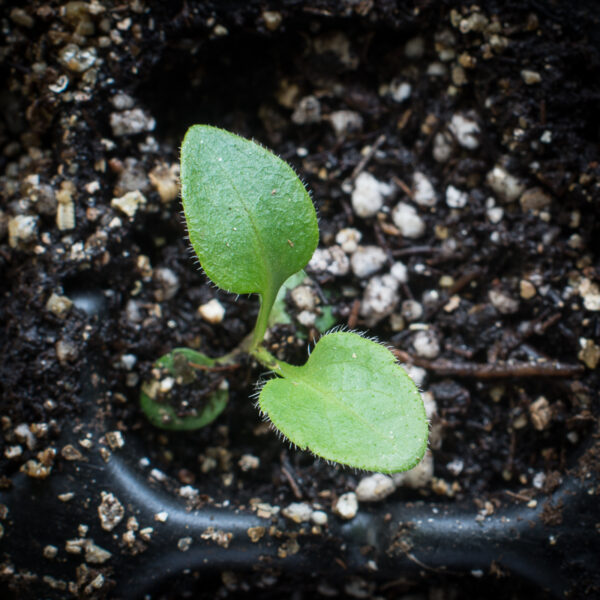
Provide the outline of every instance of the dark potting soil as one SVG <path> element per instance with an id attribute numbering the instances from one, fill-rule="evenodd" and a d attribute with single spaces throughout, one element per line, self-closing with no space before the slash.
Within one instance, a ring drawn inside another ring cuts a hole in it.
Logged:
<path id="1" fill-rule="evenodd" d="M 200 490 L 193 507 L 226 505 L 256 511 L 257 499 L 280 508 L 299 501 L 322 507 L 331 520 L 337 498 L 354 490 L 366 474 L 330 465 L 282 443 L 260 418 L 250 398 L 262 369 L 247 361 L 229 379 L 230 403 L 216 423 L 195 433 L 165 432 L 150 426 L 139 409 L 139 388 L 157 358 L 174 347 L 190 346 L 216 357 L 234 349 L 253 327 L 259 302 L 217 291 L 198 269 L 187 245 L 177 192 L 178 147 L 188 125 L 208 122 L 260 141 L 294 166 L 311 191 L 320 218 L 321 248 L 338 248 L 307 268 L 316 313 L 329 306 L 336 324 L 365 331 L 390 345 L 419 381 L 432 413 L 432 459 L 416 481 L 397 481 L 391 500 L 444 500 L 476 507 L 482 520 L 509 503 L 534 508 L 569 475 L 597 478 L 598 377 L 600 325 L 598 191 L 600 25 L 593 3 L 564 6 L 527 2 L 486 3 L 480 8 L 447 2 L 423 2 L 400 8 L 388 1 L 325 1 L 268 6 L 256 3 L 172 2 L 154 8 L 141 2 L 35 3 L 5 11 L 1 75 L 8 84 L 2 93 L 0 247 L 2 350 L 0 354 L 1 428 L 0 485 L 8 490 L 21 471 L 44 482 L 87 454 L 138 449 L 149 479 L 176 496 L 184 485 Z M 362 579 L 353 587 L 333 590 L 352 597 L 462 598 L 466 588 L 489 598 L 538 593 L 513 580 L 493 581 L 488 573 L 481 582 L 437 579 L 426 585 Z M 267 576 L 227 573 L 203 582 L 205 596 L 242 597 L 249 589 L 268 597 L 329 595 L 322 581 L 264 583 Z M 300 302 L 288 296 L 291 323 L 273 328 L 271 350 L 298 364 L 306 358 L 306 346 L 321 335 Z M 46 558 L 40 554 L 40 570 L 27 578 L 10 556 L 11 525 L 9 505 L 0 514 L 5 546 L 0 572 L 6 587 L 21 598 L 38 584 L 59 595 L 43 577 Z M 194 575 L 155 591 L 160 598 L 202 597 Z M 370 216 L 360 217 L 359 180 L 384 201 Z M 73 575 L 71 595 L 112 596 L 108 571 L 105 584 L 93 589 Z M 208 322 L 197 310 L 215 298 L 224 309 L 225 319 Z M 550 529 L 562 523 L 560 507 L 548 505 L 541 516 Z M 363 259 L 341 240 L 341 230 L 368 249 Z M 409 209 L 411 226 L 397 218 L 400 203 Z M 103 300 L 93 316 L 87 308 L 98 296 Z M 597 580 L 580 588 L 598 595 Z M 90 521 L 96 519 L 97 500 L 90 503 Z M 126 444 L 110 443 L 118 430 Z M 64 436 L 77 439 L 75 455 Z M 66 540 L 55 540 L 63 557 Z"/>

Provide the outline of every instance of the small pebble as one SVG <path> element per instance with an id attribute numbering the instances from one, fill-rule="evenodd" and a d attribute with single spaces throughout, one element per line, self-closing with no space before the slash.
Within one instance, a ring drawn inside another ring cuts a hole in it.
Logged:
<path id="1" fill-rule="evenodd" d="M 520 295 L 522 298 L 527 300 L 533 298 L 536 294 L 536 289 L 534 285 L 528 280 L 522 279 L 520 282 Z"/>
<path id="2" fill-rule="evenodd" d="M 15 460 L 22 456 L 23 450 L 21 445 L 12 445 L 5 448 L 4 454 L 7 459 L 11 460 Z"/>
<path id="3" fill-rule="evenodd" d="M 162 162 L 149 172 L 148 177 L 152 185 L 157 191 L 163 203 L 168 203 L 174 200 L 178 197 L 180 188 L 179 179 L 179 165 L 173 165 L 169 166 Z"/>
<path id="4" fill-rule="evenodd" d="M 428 178 L 422 172 L 415 172 L 413 176 L 413 201 L 420 206 L 431 207 L 435 205 L 437 201 L 437 197 L 433 186 Z"/>
<path id="5" fill-rule="evenodd" d="M 313 510 L 309 503 L 292 503 L 286 507 L 282 509 L 282 515 L 296 523 L 306 522 L 310 521 Z"/>
<path id="6" fill-rule="evenodd" d="M 150 180 L 143 163 L 135 158 L 131 157 L 127 157 L 120 167 L 117 181 L 113 189 L 113 195 L 116 197 L 124 196 L 127 192 L 139 192 L 143 194 L 151 190 Z"/>
<path id="7" fill-rule="evenodd" d="M 302 310 L 296 317 L 298 322 L 305 327 L 309 328 L 314 326 L 316 322 L 317 317 L 316 313 L 306 310 Z"/>
<path id="8" fill-rule="evenodd" d="M 352 228 L 343 228 L 337 234 L 335 240 L 340 246 L 345 253 L 350 254 L 355 253 L 362 238 L 362 233 L 358 229 Z"/>
<path id="9" fill-rule="evenodd" d="M 313 95 L 309 95 L 302 98 L 299 102 L 291 117 L 292 122 L 298 125 L 302 125 L 319 123 L 321 119 L 321 107 L 320 102 L 317 97 Z"/>
<path id="10" fill-rule="evenodd" d="M 188 551 L 190 549 L 192 542 L 192 538 L 188 536 L 179 539 L 177 543 L 177 547 L 179 551 L 184 552 Z"/>
<path id="11" fill-rule="evenodd" d="M 260 459 L 254 455 L 248 454 L 243 454 L 240 458 L 238 462 L 239 467 L 242 471 L 246 472 L 257 469 L 260 465 Z"/>
<path id="12" fill-rule="evenodd" d="M 486 182 L 495 193 L 507 202 L 512 202 L 518 199 L 525 189 L 525 186 L 514 176 L 509 173 L 502 166 L 496 166 L 486 175 Z"/>
<path id="13" fill-rule="evenodd" d="M 352 255 L 350 260 L 352 271 L 358 278 L 363 279 L 368 277 L 380 270 L 387 260 L 387 254 L 378 246 L 360 246 Z"/>
<path id="14" fill-rule="evenodd" d="M 600 347 L 594 343 L 594 340 L 581 337 L 579 340 L 580 347 L 581 349 L 578 354 L 578 359 L 582 361 L 590 369 L 596 369 L 600 361 Z"/>
<path id="15" fill-rule="evenodd" d="M 375 276 L 371 278 L 365 289 L 360 309 L 360 315 L 366 318 L 367 324 L 371 327 L 384 318 L 392 314 L 399 300 L 398 291 L 398 281 L 390 275 L 384 275 L 382 276 Z"/>
<path id="16" fill-rule="evenodd" d="M 445 77 L 447 73 L 447 67 L 442 63 L 437 61 L 429 64 L 427 68 L 426 75 L 434 77 Z"/>
<path id="17" fill-rule="evenodd" d="M 29 450 L 34 450 L 37 444 L 37 441 L 29 426 L 25 423 L 21 423 L 14 428 L 14 434 L 19 442 L 26 444 Z"/>
<path id="18" fill-rule="evenodd" d="M 541 396 L 529 406 L 530 417 L 533 425 L 536 430 L 541 431 L 547 428 L 551 421 L 552 413 L 548 400 L 543 396 Z"/>
<path id="19" fill-rule="evenodd" d="M 519 302 L 502 291 L 498 290 L 489 290 L 488 296 L 493 306 L 502 314 L 511 314 L 516 313 L 519 309 Z"/>
<path id="20" fill-rule="evenodd" d="M 449 128 L 450 131 L 455 137 L 460 146 L 469 150 L 476 150 L 479 146 L 479 142 L 478 135 L 480 134 L 480 130 L 479 126 L 475 120 L 459 113 L 452 116 Z"/>
<path id="21" fill-rule="evenodd" d="M 461 208 L 465 207 L 468 201 L 468 194 L 455 188 L 454 186 L 450 185 L 446 190 L 446 204 L 451 208 Z"/>
<path id="22" fill-rule="evenodd" d="M 79 350 L 77 346 L 74 342 L 70 340 L 65 338 L 58 341 L 55 345 L 56 356 L 61 364 L 65 364 L 69 362 L 73 361 L 77 359 L 79 355 Z"/>
<path id="23" fill-rule="evenodd" d="M 383 205 L 384 200 L 384 196 L 389 195 L 392 191 L 390 186 L 379 181 L 370 173 L 363 171 L 356 178 L 351 198 L 353 209 L 356 215 L 362 218 L 367 218 L 376 215 Z"/>
<path id="24" fill-rule="evenodd" d="M 392 99 L 396 102 L 401 103 L 409 99 L 411 95 L 412 91 L 412 87 L 410 83 L 398 80 L 393 80 L 389 86 L 389 93 Z"/>
<path id="25" fill-rule="evenodd" d="M 73 302 L 66 296 L 61 296 L 53 292 L 46 303 L 46 309 L 51 312 L 56 316 L 63 319 L 73 306 Z"/>
<path id="26" fill-rule="evenodd" d="M 46 545 L 43 550 L 43 554 L 44 558 L 48 559 L 52 559 L 56 557 L 58 553 L 58 549 L 56 546 L 52 545 Z"/>
<path id="27" fill-rule="evenodd" d="M 37 239 L 38 229 L 38 217 L 27 215 L 18 215 L 8 220 L 8 229 L 9 243 L 10 247 L 15 248 L 21 245 L 27 244 Z"/>
<path id="28" fill-rule="evenodd" d="M 393 264 L 390 270 L 390 275 L 400 283 L 408 283 L 408 270 L 405 264 L 399 261 Z"/>
<path id="29" fill-rule="evenodd" d="M 407 41 L 404 48 L 404 53 L 406 57 L 412 59 L 421 58 L 425 51 L 425 42 L 423 37 L 418 36 Z"/>
<path id="30" fill-rule="evenodd" d="M 356 489 L 356 495 L 359 502 L 372 502 L 381 501 L 393 493 L 396 487 L 391 477 L 380 473 L 376 473 L 361 479 Z"/>
<path id="31" fill-rule="evenodd" d="M 411 470 L 392 475 L 392 478 L 396 486 L 401 487 L 406 487 L 416 489 L 427 487 L 431 482 L 433 478 L 434 466 L 432 453 L 428 450 L 425 454 L 424 458 Z"/>
<path id="32" fill-rule="evenodd" d="M 111 558 L 112 554 L 108 551 L 94 543 L 93 540 L 84 540 L 85 556 L 85 560 L 90 563 L 95 564 L 103 564 Z"/>
<path id="33" fill-rule="evenodd" d="M 290 291 L 290 297 L 298 309 L 302 310 L 313 311 L 315 308 L 317 299 L 314 289 L 307 285 L 300 285 Z"/>
<path id="34" fill-rule="evenodd" d="M 110 101 L 116 110 L 121 111 L 133 108 L 135 103 L 134 98 L 127 94 L 120 92 L 118 92 L 110 98 Z"/>
<path id="35" fill-rule="evenodd" d="M 521 76 L 524 82 L 528 85 L 532 85 L 542 82 L 542 77 L 538 72 L 531 70 L 525 69 L 521 71 Z"/>
<path id="36" fill-rule="evenodd" d="M 315 525 L 323 526 L 327 525 L 328 521 L 328 516 L 325 512 L 320 510 L 316 510 L 311 513 L 311 520 Z"/>
<path id="37" fill-rule="evenodd" d="M 582 278 L 577 290 L 583 299 L 583 304 L 585 309 L 593 312 L 600 311 L 600 288 L 597 284 L 593 283 L 587 278 Z"/>
<path id="38" fill-rule="evenodd" d="M 445 132 L 439 132 L 435 134 L 433 141 L 432 153 L 433 157 L 437 162 L 444 163 L 448 161 L 451 157 L 453 152 L 453 143 L 449 134 Z"/>
<path id="39" fill-rule="evenodd" d="M 461 473 L 464 467 L 464 461 L 458 458 L 451 460 L 451 462 L 447 463 L 446 467 L 450 473 L 456 477 Z"/>
<path id="40" fill-rule="evenodd" d="M 425 306 L 434 307 L 438 303 L 440 299 L 440 295 L 437 289 L 430 289 L 423 292 L 422 297 L 422 302 Z M 425 266 L 424 265 L 415 264 L 415 269 L 420 266 Z"/>
<path id="41" fill-rule="evenodd" d="M 478 12 L 472 12 L 469 16 L 465 18 L 460 20 L 458 24 L 460 30 L 463 35 L 471 31 L 483 31 L 489 22 L 487 18 L 482 13 Z"/>
<path id="42" fill-rule="evenodd" d="M 440 351 L 440 346 L 439 341 L 435 333 L 430 329 L 418 331 L 412 341 L 413 346 L 417 355 L 424 358 L 433 359 L 439 355 Z"/>
<path id="43" fill-rule="evenodd" d="M 344 519 L 349 520 L 355 517 L 358 511 L 358 500 L 356 494 L 353 492 L 348 492 L 339 497 L 333 508 L 335 514 Z"/>
<path id="44" fill-rule="evenodd" d="M 138 190 L 129 192 L 118 198 L 113 198 L 111 202 L 112 207 L 116 208 L 129 217 L 133 218 L 139 208 L 145 206 L 147 202 L 145 196 Z"/>
<path id="45" fill-rule="evenodd" d="M 179 290 L 180 286 L 179 277 L 171 268 L 161 267 L 154 270 L 152 274 L 153 281 L 157 284 L 158 288 L 154 292 L 154 297 L 157 302 L 161 302 L 173 299 Z"/>
<path id="46" fill-rule="evenodd" d="M 29 28 L 33 27 L 34 23 L 34 19 L 26 11 L 21 8 L 13 8 L 10 13 L 10 17 L 13 22 L 24 27 Z"/>
<path id="47" fill-rule="evenodd" d="M 106 441 L 111 450 L 116 450 L 122 448 L 125 444 L 123 436 L 121 432 L 117 430 L 113 431 L 110 431 L 105 434 Z"/>
<path id="48" fill-rule="evenodd" d="M 333 111 L 329 116 L 329 121 L 333 128 L 335 133 L 338 138 L 343 138 L 350 134 L 360 132 L 363 126 L 363 120 L 360 114 L 354 111 L 346 110 Z"/>
<path id="49" fill-rule="evenodd" d="M 425 222 L 418 214 L 416 210 L 413 206 L 403 202 L 397 204 L 392 213 L 392 218 L 394 223 L 404 237 L 411 239 L 415 239 L 424 235 L 425 231 Z"/>
<path id="50" fill-rule="evenodd" d="M 107 531 L 111 531 L 120 523 L 123 518 L 125 511 L 123 506 L 114 494 L 103 491 L 101 493 L 101 502 L 98 508 L 98 514 L 102 528 Z"/>
<path id="51" fill-rule="evenodd" d="M 499 207 L 490 207 L 486 209 L 486 215 L 488 219 L 491 223 L 496 224 L 503 220 L 504 212 L 503 208 Z"/>
<path id="52" fill-rule="evenodd" d="M 278 29 L 283 19 L 282 14 L 277 11 L 272 11 L 266 10 L 262 12 L 262 17 L 266 27 L 269 31 L 274 31 Z"/>
<path id="53" fill-rule="evenodd" d="M 455 86 L 465 86 L 468 82 L 468 78 L 465 70 L 462 65 L 454 65 L 451 70 L 451 77 L 452 81 Z"/>
<path id="54" fill-rule="evenodd" d="M 340 31 L 334 31 L 320 35 L 314 39 L 313 44 L 314 51 L 318 54 L 326 54 L 330 53 L 334 55 L 344 68 L 352 70 L 358 68 L 359 60 L 353 50 L 350 38 L 344 33 Z"/>
<path id="55" fill-rule="evenodd" d="M 335 276 L 344 276 L 350 271 L 350 261 L 340 246 L 335 245 L 328 248 L 317 248 L 314 253 L 307 267 L 317 273 L 322 273 L 326 272 Z"/>
<path id="56" fill-rule="evenodd" d="M 58 57 L 60 62 L 67 68 L 72 71 L 77 73 L 81 73 L 92 67 L 96 61 L 97 57 L 97 53 L 96 48 L 92 47 L 82 49 L 75 44 L 71 43 L 65 46 L 59 53 Z"/>
<path id="57" fill-rule="evenodd" d="M 198 312 L 203 319 L 209 323 L 214 324 L 218 324 L 223 321 L 225 314 L 225 308 L 217 299 L 213 298 L 208 302 L 202 305 L 198 308 Z"/>
<path id="58" fill-rule="evenodd" d="M 122 355 L 119 362 L 120 367 L 126 370 L 132 370 L 137 362 L 137 356 L 133 354 L 128 353 Z"/>
<path id="59" fill-rule="evenodd" d="M 533 486 L 537 489 L 541 489 L 543 488 L 545 483 L 546 477 L 545 473 L 540 471 L 540 472 L 536 473 L 533 478 L 532 481 Z"/>
<path id="60" fill-rule="evenodd" d="M 539 187 L 534 187 L 526 190 L 521 196 L 519 200 L 521 207 L 523 211 L 536 210 L 540 210 L 551 204 L 551 197 L 545 193 L 543 189 Z"/>
<path id="61" fill-rule="evenodd" d="M 422 317 L 423 313 L 423 308 L 421 304 L 417 301 L 409 299 L 402 302 L 401 309 L 401 313 L 404 319 L 410 322 L 418 321 Z"/>
<path id="62" fill-rule="evenodd" d="M 153 131 L 156 125 L 156 120 L 139 108 L 111 113 L 109 118 L 113 133 L 117 137 L 135 135 L 144 132 Z"/>
<path id="63" fill-rule="evenodd" d="M 402 366 L 408 375 L 413 381 L 418 388 L 422 388 L 424 384 L 425 380 L 427 376 L 427 371 L 424 369 L 411 364 L 403 364 Z"/>

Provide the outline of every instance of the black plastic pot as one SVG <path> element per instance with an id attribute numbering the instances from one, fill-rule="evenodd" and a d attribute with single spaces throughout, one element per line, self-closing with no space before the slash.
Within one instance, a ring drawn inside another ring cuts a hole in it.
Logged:
<path id="1" fill-rule="evenodd" d="M 170 496 L 148 483 L 147 467 L 139 466 L 143 451 L 129 435 L 123 450 L 114 452 L 106 462 L 98 451 L 86 453 L 86 460 L 60 463 L 63 470 L 40 482 L 21 473 L 14 477 L 12 489 L 0 491 L 0 502 L 9 507 L 2 544 L 4 563 L 20 573 L 35 573 L 34 579 L 23 576 L 24 586 L 16 597 L 26 597 L 39 591 L 44 597 L 66 597 L 65 583 L 82 576 L 80 565 L 86 561 L 93 577 L 101 573 L 110 598 L 138 599 L 166 586 L 171 578 L 185 572 L 203 578 L 226 571 L 264 573 L 277 572 L 294 581 L 303 581 L 323 575 L 330 579 L 347 580 L 352 574 L 390 582 L 449 581 L 461 576 L 468 583 L 491 574 L 506 576 L 503 585 L 509 589 L 523 580 L 542 597 L 580 596 L 597 583 L 600 542 L 597 527 L 599 515 L 595 480 L 570 477 L 549 497 L 537 497 L 537 507 L 508 506 L 481 520 L 474 506 L 426 501 L 362 505 L 356 517 L 348 522 L 332 516 L 323 535 L 311 535 L 309 526 L 292 525 L 280 517 L 267 521 L 250 512 L 224 508 L 188 512 L 181 498 Z M 103 492 L 114 494 L 125 508 L 126 518 L 111 532 L 101 529 L 97 511 Z M 125 520 L 134 515 L 141 527 L 151 524 L 154 530 L 143 552 L 133 553 L 122 542 Z M 65 552 L 66 541 L 84 537 L 113 555 L 100 564 L 90 561 L 84 546 L 79 554 Z M 103 306 L 101 294 L 72 294 L 77 306 L 90 314 L 99 314 Z M 233 534 L 228 544 L 220 544 L 203 536 L 208 529 Z M 249 539 L 248 528 L 266 527 L 265 535 L 255 543 Z M 297 542 L 296 552 L 282 558 L 281 545 L 292 539 Z M 42 558 L 47 545 L 57 546 L 59 554 L 53 559 Z M 74 497 L 67 502 L 59 500 L 59 495 L 72 492 Z M 84 594 L 103 594 L 88 584 Z M 551 508 L 561 515 L 553 520 L 547 517 Z M 60 444 L 76 443 L 76 439 L 60 439 Z M 56 588 L 54 596 L 49 592 L 48 581 Z M 88 432 L 94 422 L 82 423 Z M 88 531 L 78 531 L 80 524 L 88 526 Z M 168 515 L 160 521 L 155 516 L 161 513 Z"/>

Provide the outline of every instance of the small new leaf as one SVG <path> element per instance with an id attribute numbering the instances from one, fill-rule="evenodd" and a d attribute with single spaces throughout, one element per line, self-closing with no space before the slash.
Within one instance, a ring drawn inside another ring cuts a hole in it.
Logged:
<path id="1" fill-rule="evenodd" d="M 300 367 L 279 363 L 274 372 L 282 377 L 267 381 L 259 397 L 259 407 L 289 440 L 302 449 L 308 449 L 318 456 L 357 468 L 388 473 L 404 471 L 414 467 L 423 457 L 427 445 L 428 425 L 422 400 L 414 383 L 398 363 L 392 353 L 382 345 L 349 332 L 335 332 L 322 337 L 316 345 L 306 364 Z"/>
<path id="2" fill-rule="evenodd" d="M 221 380 L 209 371 L 215 365 L 215 361 L 204 354 L 187 348 L 176 348 L 156 361 L 152 369 L 157 377 L 143 383 L 140 395 L 141 408 L 150 422 L 157 427 L 169 430 L 193 430 L 198 429 L 212 422 L 224 409 L 228 401 L 228 391 L 220 386 Z"/>

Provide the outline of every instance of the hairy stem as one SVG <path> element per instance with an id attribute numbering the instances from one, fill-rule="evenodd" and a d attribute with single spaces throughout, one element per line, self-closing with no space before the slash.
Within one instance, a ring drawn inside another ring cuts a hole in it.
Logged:
<path id="1" fill-rule="evenodd" d="M 269 369 L 276 372 L 281 370 L 281 364 L 286 364 L 281 361 L 277 359 L 262 345 L 258 345 L 252 349 L 250 353 L 260 364 Z"/>
<path id="2" fill-rule="evenodd" d="M 270 287 L 265 293 L 260 295 L 260 308 L 253 334 L 250 352 L 251 352 L 262 343 L 268 326 L 269 317 L 279 289 L 279 287 L 274 290 Z"/>

